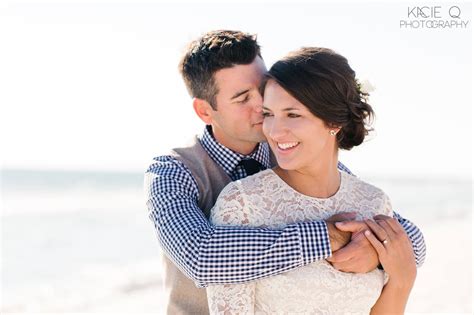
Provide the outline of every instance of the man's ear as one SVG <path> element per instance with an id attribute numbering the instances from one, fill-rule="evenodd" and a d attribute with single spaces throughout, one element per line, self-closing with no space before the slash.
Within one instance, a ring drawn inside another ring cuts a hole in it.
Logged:
<path id="1" fill-rule="evenodd" d="M 212 112 L 214 111 L 211 105 L 206 101 L 202 99 L 197 98 L 193 98 L 193 107 L 196 113 L 199 117 L 206 125 L 210 125 L 212 121 Z"/>

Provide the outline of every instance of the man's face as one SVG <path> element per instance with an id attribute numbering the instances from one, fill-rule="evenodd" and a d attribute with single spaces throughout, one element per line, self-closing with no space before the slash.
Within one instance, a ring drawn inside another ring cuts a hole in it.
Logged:
<path id="1" fill-rule="evenodd" d="M 257 56 L 255 60 L 250 64 L 246 65 L 237 65 L 233 67 L 220 70 L 215 73 L 214 77 L 218 90 L 216 97 L 216 110 L 211 112 L 213 133 L 216 140 L 225 146 L 239 153 L 247 154 L 253 151 L 257 143 L 261 142 L 265 140 L 262 130 L 262 97 L 259 92 L 259 87 L 266 70 L 263 60 Z"/>

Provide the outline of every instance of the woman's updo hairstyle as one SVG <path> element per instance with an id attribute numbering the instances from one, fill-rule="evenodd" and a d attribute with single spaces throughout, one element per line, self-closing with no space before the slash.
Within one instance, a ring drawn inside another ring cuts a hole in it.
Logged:
<path id="1" fill-rule="evenodd" d="M 292 52 L 282 59 L 276 62 L 271 68 L 266 76 L 266 80 L 271 79 L 275 81 L 290 94 L 303 104 L 316 116 L 324 121 L 329 128 L 341 128 L 337 135 L 338 147 L 347 150 L 362 143 L 365 137 L 371 129 L 369 127 L 372 121 L 374 113 L 371 107 L 366 101 L 368 94 L 361 91 L 358 83 L 355 77 L 355 73 L 349 65 L 346 58 L 327 48 L 308 47 Z"/>

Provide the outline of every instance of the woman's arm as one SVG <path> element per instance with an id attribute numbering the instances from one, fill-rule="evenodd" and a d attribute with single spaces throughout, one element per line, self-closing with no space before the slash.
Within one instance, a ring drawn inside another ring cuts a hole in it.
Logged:
<path id="1" fill-rule="evenodd" d="M 365 221 L 370 228 L 364 234 L 377 252 L 381 264 L 386 272 L 389 276 L 389 280 L 384 287 L 381 295 L 371 310 L 371 314 L 403 314 L 407 303 L 410 292 L 414 284 L 417 272 L 415 259 L 411 242 L 406 233 L 398 221 L 390 217 L 384 217 L 378 216 L 378 221 L 367 220 Z"/>

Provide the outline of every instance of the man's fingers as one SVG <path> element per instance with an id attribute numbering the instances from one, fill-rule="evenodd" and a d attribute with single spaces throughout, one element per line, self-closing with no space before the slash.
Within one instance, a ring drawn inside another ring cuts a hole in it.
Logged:
<path id="1" fill-rule="evenodd" d="M 350 272 L 348 266 L 352 263 L 349 261 L 345 261 L 340 263 L 338 262 L 332 263 L 332 266 L 339 271 L 346 272 Z"/>
<path id="2" fill-rule="evenodd" d="M 348 244 L 348 245 L 332 253 L 334 254 L 329 258 L 327 260 L 334 263 L 335 262 L 343 262 L 349 260 L 353 257 L 353 253 L 354 247 L 352 244 Z"/>
<path id="3" fill-rule="evenodd" d="M 367 230 L 363 233 L 375 249 L 376 250 L 379 257 L 384 255 L 386 250 L 382 243 L 379 241 L 371 231 Z"/>
<path id="4" fill-rule="evenodd" d="M 361 221 L 346 221 L 342 222 L 336 222 L 335 225 L 339 230 L 349 232 L 357 232 L 362 230 L 367 227 L 366 226 L 365 222 Z"/>
<path id="5" fill-rule="evenodd" d="M 349 220 L 353 220 L 356 218 L 357 214 L 356 212 L 342 212 L 344 213 L 339 213 L 332 216 L 327 219 L 327 221 L 332 222 L 345 221 Z"/>
<path id="6" fill-rule="evenodd" d="M 385 215 L 380 214 L 375 216 L 372 218 L 375 220 L 384 220 L 391 219 L 392 217 Z"/>

